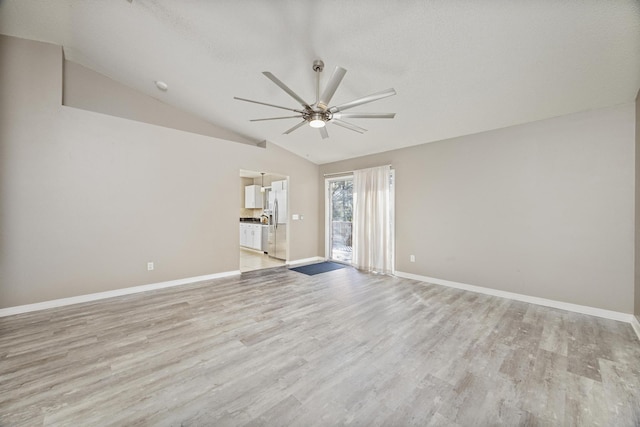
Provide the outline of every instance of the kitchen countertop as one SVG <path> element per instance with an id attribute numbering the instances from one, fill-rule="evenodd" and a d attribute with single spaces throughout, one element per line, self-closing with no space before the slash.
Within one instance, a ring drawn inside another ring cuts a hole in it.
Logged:
<path id="1" fill-rule="evenodd" d="M 261 222 L 261 220 L 260 218 L 248 217 L 244 218 L 242 216 L 239 220 L 241 221 L 239 222 L 259 223 Z"/>
<path id="2" fill-rule="evenodd" d="M 268 226 L 268 224 L 264 223 L 262 223 L 260 218 L 240 218 L 240 223 L 247 223 L 260 225 L 264 226 Z"/>

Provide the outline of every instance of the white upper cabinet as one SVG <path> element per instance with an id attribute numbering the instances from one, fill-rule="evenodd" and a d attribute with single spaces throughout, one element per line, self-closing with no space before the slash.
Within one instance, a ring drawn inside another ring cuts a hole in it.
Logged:
<path id="1" fill-rule="evenodd" d="M 261 191 L 261 185 L 250 185 L 245 187 L 245 208 L 263 208 L 263 199 Z"/>
<path id="2" fill-rule="evenodd" d="M 282 180 L 280 181 L 274 181 L 271 183 L 272 191 L 278 191 L 287 190 L 287 180 Z"/>

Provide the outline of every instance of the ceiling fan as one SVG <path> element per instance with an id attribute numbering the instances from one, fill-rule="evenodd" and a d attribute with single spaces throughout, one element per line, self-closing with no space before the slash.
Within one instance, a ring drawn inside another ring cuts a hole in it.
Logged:
<path id="1" fill-rule="evenodd" d="M 336 67 L 321 95 L 320 92 L 320 74 L 324 68 L 324 63 L 320 60 L 315 60 L 312 67 L 316 75 L 316 100 L 315 104 L 309 104 L 270 72 L 263 72 L 263 74 L 299 103 L 303 109 L 295 109 L 238 97 L 233 98 L 237 100 L 273 107 L 298 113 L 298 115 L 291 116 L 254 119 L 249 121 L 263 121 L 296 118 L 302 118 L 301 122 L 284 132 L 286 135 L 307 124 L 314 128 L 318 128 L 323 139 L 329 137 L 325 126 L 328 122 L 362 134 L 367 130 L 342 120 L 344 118 L 394 118 L 396 113 L 367 113 L 343 112 L 346 110 L 397 94 L 392 88 L 363 97 L 337 106 L 328 106 L 346 72 L 344 68 Z"/>

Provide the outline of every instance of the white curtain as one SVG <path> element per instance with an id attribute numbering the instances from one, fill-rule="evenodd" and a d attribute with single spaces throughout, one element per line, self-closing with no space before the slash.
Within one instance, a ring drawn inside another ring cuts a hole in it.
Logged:
<path id="1" fill-rule="evenodd" d="M 354 171 L 353 180 L 353 263 L 355 267 L 367 271 L 371 271 L 384 274 L 393 274 L 394 262 L 393 203 L 390 180 L 391 176 L 390 165 Z"/>

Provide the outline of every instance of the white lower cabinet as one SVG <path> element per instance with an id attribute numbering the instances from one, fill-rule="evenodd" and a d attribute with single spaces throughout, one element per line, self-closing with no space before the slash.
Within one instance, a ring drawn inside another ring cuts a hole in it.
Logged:
<path id="1" fill-rule="evenodd" d="M 251 224 L 251 239 L 250 246 L 252 249 L 261 250 L 261 226 L 258 224 Z"/>
<path id="2" fill-rule="evenodd" d="M 262 251 L 262 227 L 260 224 L 244 223 L 240 223 L 239 233 L 240 239 L 240 246 Z"/>

